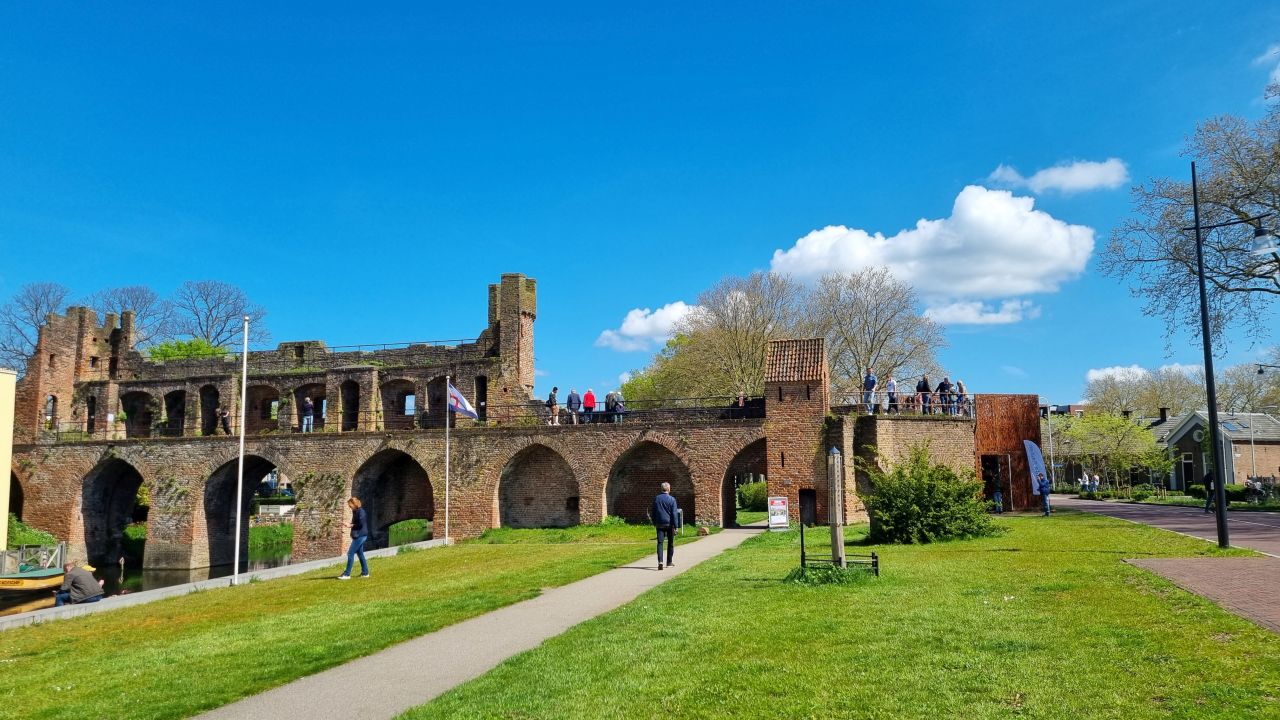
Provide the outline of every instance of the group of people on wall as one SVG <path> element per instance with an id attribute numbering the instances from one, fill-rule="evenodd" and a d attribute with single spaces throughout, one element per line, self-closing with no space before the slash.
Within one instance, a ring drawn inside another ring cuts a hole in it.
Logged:
<path id="1" fill-rule="evenodd" d="M 973 407 L 972 398 L 963 380 L 952 381 L 946 376 L 934 386 L 927 374 L 921 375 L 912 390 L 905 382 L 901 386 L 891 373 L 882 384 L 871 366 L 867 367 L 858 404 L 862 406 L 869 415 L 880 411 L 889 414 L 909 413 L 914 414 L 934 414 L 964 417 L 973 417 Z"/>
<path id="2" fill-rule="evenodd" d="M 558 386 L 552 388 L 545 402 L 545 407 L 548 413 L 546 424 L 554 426 L 561 425 L 561 414 L 567 414 L 566 424 L 578 425 L 599 422 L 621 423 L 626 410 L 624 397 L 620 390 L 613 390 L 605 395 L 601 412 L 597 412 L 597 398 L 592 388 L 588 388 L 585 394 L 579 395 L 575 389 L 571 388 L 564 404 L 563 413 L 558 397 Z"/>

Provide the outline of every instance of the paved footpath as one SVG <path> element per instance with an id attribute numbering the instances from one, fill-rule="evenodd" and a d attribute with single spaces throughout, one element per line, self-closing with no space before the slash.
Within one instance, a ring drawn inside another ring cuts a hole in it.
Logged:
<path id="1" fill-rule="evenodd" d="M 1280 513 L 1237 511 L 1228 513 L 1228 528 L 1232 546 L 1254 549 L 1271 557 L 1223 558 L 1151 558 L 1127 560 L 1132 564 L 1159 574 L 1184 589 L 1207 598 L 1229 611 L 1251 620 L 1268 629 L 1280 633 L 1280 605 L 1274 601 L 1275 588 L 1280 588 Z M 1215 516 L 1196 508 L 1093 501 L 1055 496 L 1052 501 L 1058 506 L 1082 510 L 1158 527 L 1215 542 L 1217 537 Z"/>
<path id="2" fill-rule="evenodd" d="M 763 528 L 729 529 L 676 548 L 676 566 L 659 572 L 653 556 L 546 592 L 535 598 L 502 608 L 223 707 L 201 716 L 205 718 L 266 719 L 304 717 L 308 720 L 355 720 L 392 718 L 410 708 L 423 704 L 457 685 L 480 676 L 508 658 L 532 648 L 578 624 L 627 603 L 644 592 L 763 531 Z"/>

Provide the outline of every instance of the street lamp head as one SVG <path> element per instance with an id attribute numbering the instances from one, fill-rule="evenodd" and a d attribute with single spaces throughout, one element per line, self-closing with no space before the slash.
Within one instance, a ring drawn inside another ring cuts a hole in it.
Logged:
<path id="1" fill-rule="evenodd" d="M 1251 254 L 1270 254 L 1280 252 L 1280 245 L 1277 245 L 1277 238 L 1275 234 L 1260 223 L 1254 226 L 1254 239 L 1251 250 Z"/>

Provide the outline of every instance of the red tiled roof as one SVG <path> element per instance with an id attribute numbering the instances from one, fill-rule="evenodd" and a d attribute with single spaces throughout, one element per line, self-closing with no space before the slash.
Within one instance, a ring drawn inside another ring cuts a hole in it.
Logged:
<path id="1" fill-rule="evenodd" d="M 826 358 L 823 338 L 811 338 L 809 339 L 790 339 L 769 341 L 767 350 L 765 374 L 765 382 L 795 382 L 824 381 L 826 377 Z"/>

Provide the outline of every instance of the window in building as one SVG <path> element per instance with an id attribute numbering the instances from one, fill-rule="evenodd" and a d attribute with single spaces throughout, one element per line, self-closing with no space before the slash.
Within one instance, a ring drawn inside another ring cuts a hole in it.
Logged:
<path id="1" fill-rule="evenodd" d="M 89 368 L 98 368 L 99 364 L 99 357 L 95 356 L 91 356 L 89 359 Z"/>

